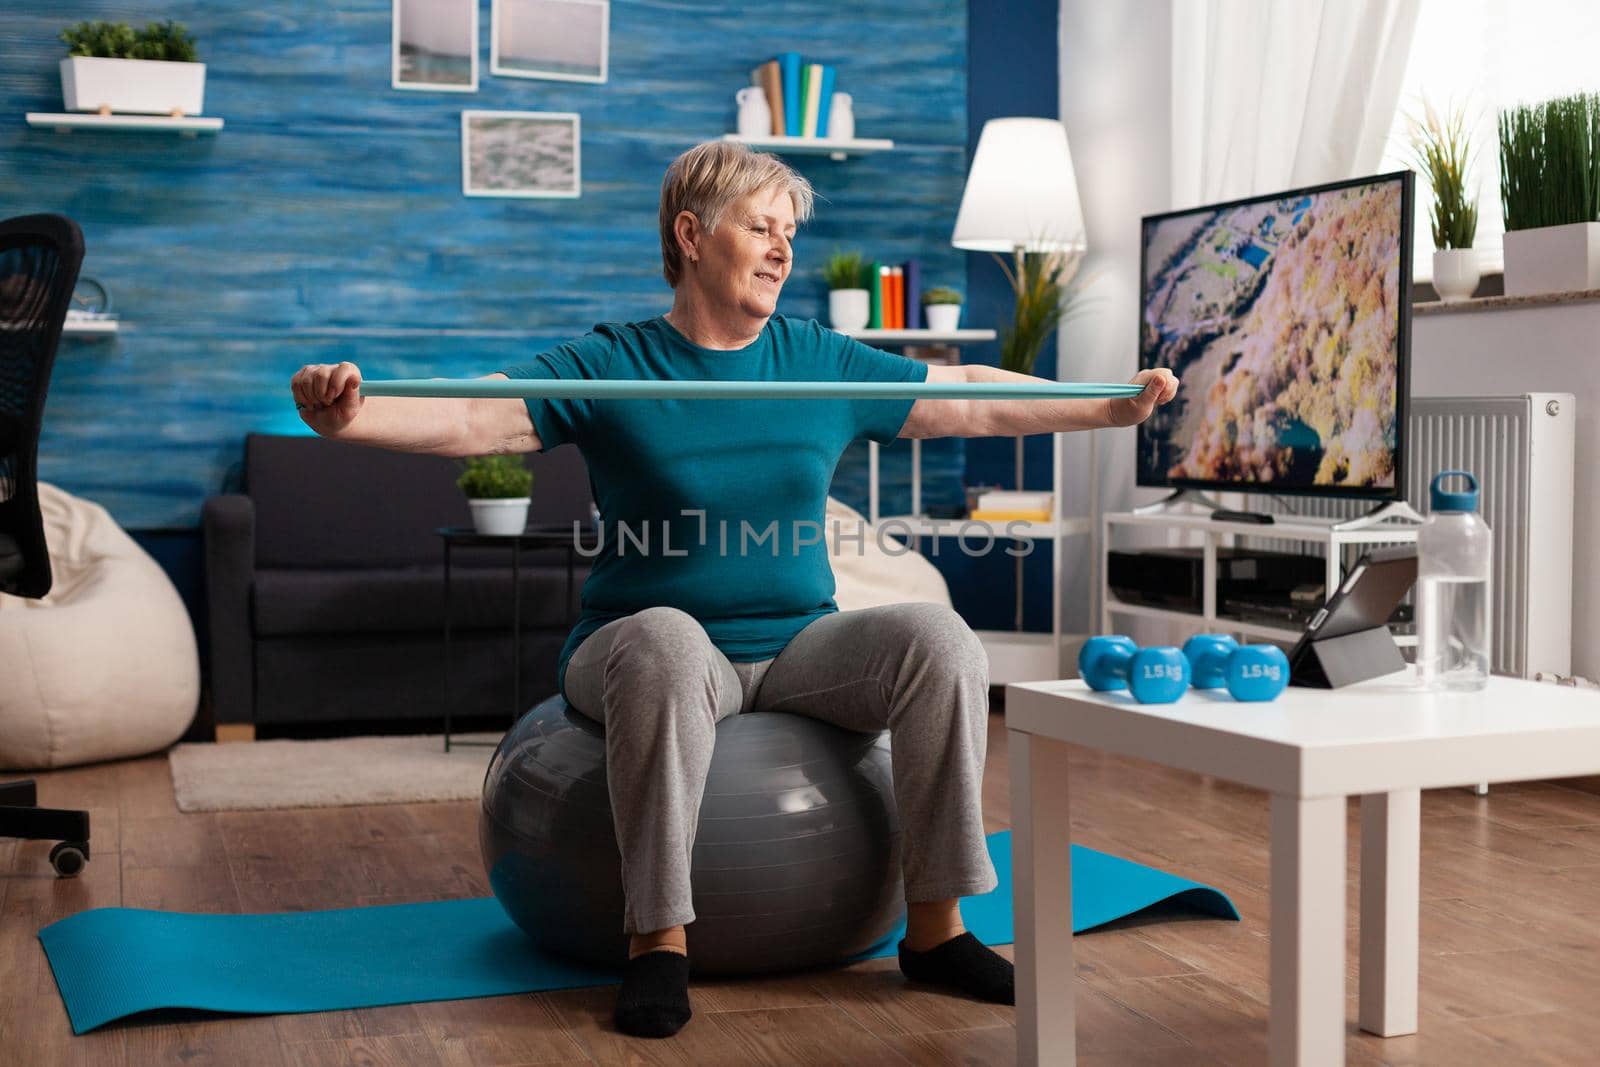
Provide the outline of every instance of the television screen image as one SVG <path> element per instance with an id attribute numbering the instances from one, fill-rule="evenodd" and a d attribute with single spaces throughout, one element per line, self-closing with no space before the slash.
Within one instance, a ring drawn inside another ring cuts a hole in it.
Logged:
<path id="1" fill-rule="evenodd" d="M 1410 302 L 1412 175 L 1404 172 L 1143 219 L 1140 309 L 1140 367 L 1169 367 L 1183 381 L 1178 396 L 1139 428 L 1137 471 L 1140 486 L 1178 485 L 1393 499 L 1401 495 Z"/>

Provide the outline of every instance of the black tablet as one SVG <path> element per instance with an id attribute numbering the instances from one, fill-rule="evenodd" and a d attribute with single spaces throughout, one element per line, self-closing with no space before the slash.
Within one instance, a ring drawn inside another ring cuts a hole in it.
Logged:
<path id="1" fill-rule="evenodd" d="M 1312 642 L 1329 642 L 1339 637 L 1383 628 L 1383 636 L 1388 637 L 1387 626 L 1397 607 L 1417 580 L 1417 557 L 1415 547 L 1407 545 L 1372 550 L 1363 555 L 1351 569 L 1334 595 L 1311 619 L 1290 654 L 1293 675 L 1321 675 L 1308 661 Z M 1392 669 L 1405 664 L 1387 662 L 1390 655 L 1398 660 L 1398 652 L 1389 653 L 1386 648 L 1383 666 Z M 1299 684 L 1320 684 L 1309 676 Z M 1375 670 L 1381 665 L 1375 661 L 1371 666 Z M 1383 643 L 1392 648 L 1391 640 Z"/>

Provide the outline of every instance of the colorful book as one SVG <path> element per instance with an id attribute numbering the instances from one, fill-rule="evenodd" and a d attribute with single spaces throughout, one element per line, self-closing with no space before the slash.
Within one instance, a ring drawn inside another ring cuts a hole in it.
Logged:
<path id="1" fill-rule="evenodd" d="M 923 329 L 921 307 L 920 261 L 913 257 L 903 264 L 905 287 L 906 329 Z"/>
<path id="2" fill-rule="evenodd" d="M 799 136 L 801 128 L 801 56 L 796 52 L 783 52 L 776 57 L 782 76 L 782 94 L 785 118 L 785 128 L 788 136 Z"/>
<path id="3" fill-rule="evenodd" d="M 822 70 L 822 77 L 818 108 L 817 135 L 820 139 L 828 136 L 828 123 L 835 80 L 835 69 L 830 65 L 823 65 Z"/>
<path id="4" fill-rule="evenodd" d="M 753 83 L 761 87 L 767 99 L 771 115 L 773 136 L 784 136 L 786 128 L 785 123 L 786 119 L 782 86 L 782 78 L 778 63 L 774 60 L 770 60 L 753 71 Z"/>
<path id="5" fill-rule="evenodd" d="M 873 261 L 869 269 L 869 300 L 870 306 L 868 328 L 878 329 L 883 327 L 883 265 Z"/>
<path id="6" fill-rule="evenodd" d="M 823 70 L 823 65 L 813 63 L 806 66 L 804 79 L 803 98 L 805 108 L 803 122 L 803 136 L 814 138 L 818 136 L 819 109 Z"/>
<path id="7" fill-rule="evenodd" d="M 890 275 L 892 295 L 891 305 L 892 317 L 892 329 L 903 329 L 905 320 L 904 311 L 904 297 L 903 274 L 902 269 L 898 266 L 892 266 L 890 270 Z"/>

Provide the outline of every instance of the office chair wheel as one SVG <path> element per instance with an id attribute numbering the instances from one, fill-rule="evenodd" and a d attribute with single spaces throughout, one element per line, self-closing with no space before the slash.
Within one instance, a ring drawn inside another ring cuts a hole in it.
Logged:
<path id="1" fill-rule="evenodd" d="M 50 850 L 49 859 L 58 876 L 62 878 L 76 877 L 83 869 L 87 862 L 87 845 L 80 842 L 59 842 Z"/>

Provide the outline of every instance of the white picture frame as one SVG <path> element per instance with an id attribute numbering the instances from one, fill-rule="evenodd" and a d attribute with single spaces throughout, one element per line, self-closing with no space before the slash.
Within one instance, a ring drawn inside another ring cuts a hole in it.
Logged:
<path id="1" fill-rule="evenodd" d="M 442 92 L 477 92 L 479 85 L 479 5 L 477 0 L 392 0 L 391 55 L 391 87 L 396 90 Z M 461 63 L 467 64 L 467 80 L 460 81 Z"/>
<path id="2" fill-rule="evenodd" d="M 595 83 L 608 81 L 609 55 L 609 0 L 492 0 L 490 63 L 491 73 L 498 76 Z"/>
<path id="3" fill-rule="evenodd" d="M 581 121 L 578 113 L 465 109 L 461 115 L 463 196 L 476 197 L 541 198 L 577 198 L 581 196 Z"/>

